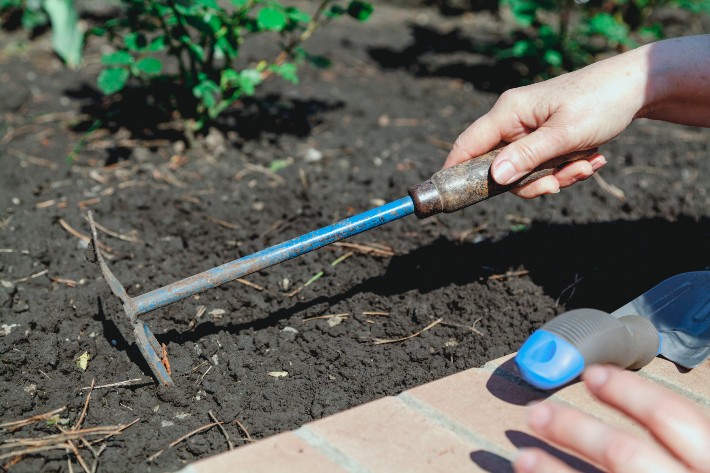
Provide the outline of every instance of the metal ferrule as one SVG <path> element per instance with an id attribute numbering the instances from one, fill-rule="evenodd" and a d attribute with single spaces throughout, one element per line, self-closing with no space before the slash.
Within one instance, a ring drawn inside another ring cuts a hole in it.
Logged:
<path id="1" fill-rule="evenodd" d="M 431 180 L 427 180 L 411 187 L 408 192 L 414 203 L 414 213 L 419 218 L 425 218 L 443 212 L 443 203 L 439 192 L 434 184 Z"/>

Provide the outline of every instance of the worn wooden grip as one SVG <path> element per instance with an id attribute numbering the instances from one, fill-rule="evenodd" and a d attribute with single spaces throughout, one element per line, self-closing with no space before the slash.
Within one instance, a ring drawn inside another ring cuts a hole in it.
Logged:
<path id="1" fill-rule="evenodd" d="M 449 168 L 440 170 L 428 180 L 409 188 L 409 194 L 414 201 L 415 213 L 420 219 L 443 212 L 450 213 L 508 191 L 516 187 L 524 185 L 551 174 L 568 163 L 582 159 L 587 159 L 597 154 L 598 148 L 566 154 L 547 161 L 519 180 L 509 185 L 503 186 L 495 182 L 490 174 L 491 163 L 500 152 L 500 148 L 483 155 L 469 160 Z"/>

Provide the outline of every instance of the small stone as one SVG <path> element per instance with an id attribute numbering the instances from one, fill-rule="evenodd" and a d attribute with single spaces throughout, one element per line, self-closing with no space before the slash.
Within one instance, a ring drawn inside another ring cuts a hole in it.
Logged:
<path id="1" fill-rule="evenodd" d="M 282 329 L 283 332 L 298 334 L 299 332 L 298 330 L 292 327 L 288 326 Z"/>
<path id="2" fill-rule="evenodd" d="M 11 200 L 12 204 L 15 205 L 19 205 L 21 204 L 21 200 L 19 198 L 15 197 L 14 196 Z"/>
<path id="3" fill-rule="evenodd" d="M 215 354 L 210 358 L 212 359 L 214 366 L 219 365 L 218 356 L 219 355 Z"/>
<path id="4" fill-rule="evenodd" d="M 321 161 L 323 157 L 323 153 L 320 151 L 316 149 L 312 148 L 308 148 L 305 153 L 304 156 L 305 161 L 310 163 L 317 162 Z"/>
<path id="5" fill-rule="evenodd" d="M 281 284 L 283 290 L 286 291 L 289 289 L 290 285 L 290 280 L 287 278 L 283 278 Z"/>
<path id="6" fill-rule="evenodd" d="M 166 420 L 162 420 L 161 423 L 161 428 L 170 427 L 174 425 L 174 422 Z"/>
<path id="7" fill-rule="evenodd" d="M 257 211 L 261 211 L 265 208 L 265 204 L 263 202 L 257 201 L 258 202 L 254 202 L 252 205 L 253 210 Z"/>
<path id="8" fill-rule="evenodd" d="M 374 198 L 370 200 L 370 204 L 371 204 L 374 206 L 378 206 L 378 207 L 386 204 L 386 202 L 384 199 L 378 198 Z"/>
<path id="9" fill-rule="evenodd" d="M 12 324 L 8 325 L 3 323 L 0 327 L 0 336 L 5 336 L 11 333 L 11 332 L 15 327 L 19 327 L 19 324 Z"/>
<path id="10" fill-rule="evenodd" d="M 284 371 L 274 371 L 266 373 L 270 376 L 277 378 L 283 377 L 287 377 L 288 376 L 288 372 Z"/>
<path id="11" fill-rule="evenodd" d="M 215 318 L 221 318 L 226 312 L 226 310 L 218 308 L 212 310 L 207 314 Z"/>

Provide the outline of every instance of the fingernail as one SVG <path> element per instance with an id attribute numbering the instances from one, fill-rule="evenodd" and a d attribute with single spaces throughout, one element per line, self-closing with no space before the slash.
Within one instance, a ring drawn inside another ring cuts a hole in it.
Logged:
<path id="1" fill-rule="evenodd" d="M 538 465 L 539 461 L 538 457 L 535 452 L 529 449 L 521 449 L 518 454 L 515 460 L 515 467 L 517 472 L 528 473 L 534 472 Z"/>
<path id="2" fill-rule="evenodd" d="M 607 163 L 607 161 L 604 156 L 600 155 L 591 160 L 590 163 L 591 165 L 593 170 L 595 171 L 599 169 Z"/>
<path id="3" fill-rule="evenodd" d="M 539 430 L 543 429 L 549 423 L 552 416 L 552 409 L 548 404 L 544 403 L 540 403 L 532 407 L 529 412 L 528 417 L 528 424 L 535 430 Z"/>
<path id="4" fill-rule="evenodd" d="M 588 368 L 584 376 L 585 380 L 591 388 L 599 388 L 604 385 L 609 378 L 609 372 L 607 368 L 603 366 L 596 365 Z"/>
<path id="5" fill-rule="evenodd" d="M 495 163 L 493 167 L 492 172 L 494 179 L 499 183 L 503 185 L 507 185 L 513 181 L 516 174 L 516 170 L 512 163 L 508 160 L 503 160 Z"/>

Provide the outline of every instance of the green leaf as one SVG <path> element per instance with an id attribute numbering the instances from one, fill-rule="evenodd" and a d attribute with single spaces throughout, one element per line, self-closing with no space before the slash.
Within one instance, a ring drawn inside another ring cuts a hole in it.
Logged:
<path id="1" fill-rule="evenodd" d="M 603 12 L 595 15 L 589 21 L 587 25 L 588 30 L 588 34 L 596 34 L 601 35 L 611 42 L 622 44 L 626 44 L 630 41 L 629 36 L 629 26 L 618 21 L 615 17 L 608 13 Z"/>
<path id="2" fill-rule="evenodd" d="M 525 40 L 521 40 L 516 42 L 511 49 L 511 53 L 513 57 L 518 57 L 518 58 L 530 56 L 536 50 L 533 40 L 527 39 Z"/>
<path id="3" fill-rule="evenodd" d="M 249 0 L 231 0 L 231 3 L 237 8 L 242 8 L 248 4 L 249 2 Z"/>
<path id="4" fill-rule="evenodd" d="M 332 65 L 332 61 L 327 57 L 320 55 L 313 55 L 306 53 L 306 58 L 309 64 L 313 67 L 323 69 L 330 68 Z"/>
<path id="5" fill-rule="evenodd" d="M 239 84 L 240 88 L 245 94 L 250 96 L 255 93 L 255 87 L 262 82 L 262 76 L 260 72 L 254 69 L 244 69 L 239 75 Z"/>
<path id="6" fill-rule="evenodd" d="M 216 0 L 194 0 L 195 4 L 198 6 L 205 8 L 219 9 L 220 8 Z"/>
<path id="7" fill-rule="evenodd" d="M 71 67 L 76 67 L 81 64 L 83 47 L 83 39 L 84 35 L 79 27 L 78 20 L 78 14 L 74 6 L 73 0 L 43 0 L 43 7 L 50 19 L 52 26 L 52 45 L 56 53 Z"/>
<path id="8" fill-rule="evenodd" d="M 152 40 L 147 47 L 146 50 L 151 52 L 155 52 L 162 51 L 166 46 L 165 36 L 161 35 Z"/>
<path id="9" fill-rule="evenodd" d="M 133 56 L 127 51 L 120 50 L 113 53 L 103 54 L 101 60 L 102 64 L 110 66 L 129 65 L 133 64 L 134 60 Z"/>
<path id="10" fill-rule="evenodd" d="M 122 68 L 106 68 L 99 74 L 97 83 L 102 92 L 107 95 L 110 95 L 123 89 L 128 81 L 129 75 L 129 71 Z"/>
<path id="11" fill-rule="evenodd" d="M 341 16 L 346 13 L 345 9 L 338 5 L 332 5 L 325 13 L 326 18 L 333 19 L 335 19 Z"/>
<path id="12" fill-rule="evenodd" d="M 547 50 L 544 54 L 544 61 L 548 64 L 552 66 L 558 67 L 562 65 L 563 58 L 560 52 L 555 50 Z"/>
<path id="13" fill-rule="evenodd" d="M 147 47 L 148 43 L 146 36 L 140 32 L 130 32 L 124 36 L 124 44 L 128 50 L 133 51 L 142 51 Z"/>
<path id="14" fill-rule="evenodd" d="M 270 171 L 275 173 L 289 166 L 292 163 L 288 160 L 284 159 L 276 159 L 270 163 L 269 168 Z"/>
<path id="15" fill-rule="evenodd" d="M 139 60 L 136 64 L 136 68 L 142 73 L 151 76 L 156 75 L 161 73 L 162 67 L 162 63 L 158 59 L 151 57 L 146 57 Z"/>
<path id="16" fill-rule="evenodd" d="M 221 72 L 220 79 L 220 85 L 221 89 L 225 90 L 238 85 L 239 79 L 239 73 L 232 69 L 225 69 Z"/>
<path id="17" fill-rule="evenodd" d="M 295 64 L 286 62 L 279 65 L 273 65 L 269 66 L 269 69 L 284 79 L 293 83 L 298 84 L 297 67 Z"/>
<path id="18" fill-rule="evenodd" d="M 287 19 L 285 14 L 280 10 L 269 7 L 265 7 L 259 11 L 257 18 L 257 22 L 260 27 L 267 30 L 277 31 L 281 31 L 286 24 Z"/>
<path id="19" fill-rule="evenodd" d="M 349 4 L 347 8 L 347 13 L 352 17 L 359 21 L 363 22 L 368 20 L 374 10 L 374 6 L 370 3 L 358 0 L 352 0 Z"/>
<path id="20" fill-rule="evenodd" d="M 210 80 L 203 80 L 192 89 L 193 95 L 197 98 L 209 109 L 213 107 L 218 103 L 221 91 L 217 84 Z"/>
<path id="21" fill-rule="evenodd" d="M 312 21 L 311 15 L 294 7 L 287 7 L 285 12 L 289 20 L 298 23 L 308 23 Z"/>
<path id="22" fill-rule="evenodd" d="M 45 13 L 45 12 L 40 9 L 38 10 L 34 10 L 30 8 L 25 8 L 22 14 L 21 21 L 22 27 L 27 30 L 31 31 L 37 28 L 41 27 L 45 25 L 49 22 L 49 19 Z M 16 7 L 21 9 L 21 6 Z"/>

